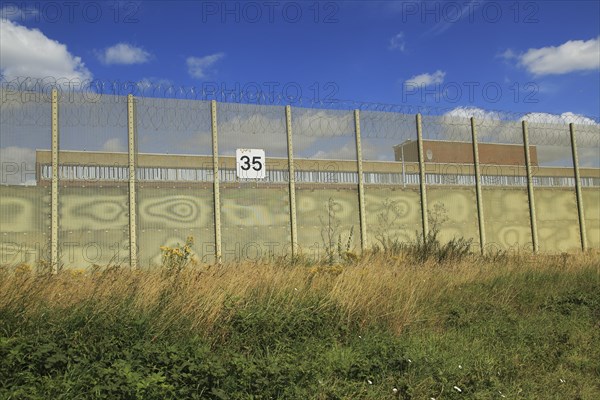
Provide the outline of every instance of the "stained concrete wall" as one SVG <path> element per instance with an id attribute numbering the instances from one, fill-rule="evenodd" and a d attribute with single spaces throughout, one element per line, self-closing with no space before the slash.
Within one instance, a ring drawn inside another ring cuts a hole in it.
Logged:
<path id="1" fill-rule="evenodd" d="M 123 187 L 94 188 L 66 187 L 61 189 L 59 201 L 61 262 L 67 267 L 87 267 L 94 264 L 129 264 L 127 188 Z M 140 265 L 160 265 L 160 246 L 183 244 L 188 236 L 194 237 L 193 251 L 201 261 L 214 262 L 214 210 L 212 188 L 169 188 L 148 186 L 138 189 L 138 238 Z M 269 256 L 283 256 L 289 253 L 291 238 L 289 224 L 289 195 L 287 186 L 264 187 L 239 185 L 222 187 L 221 200 L 223 257 L 227 260 L 245 259 L 252 260 Z M 48 187 L 0 186 L 0 213 L 3 217 L 0 227 L 1 261 L 2 265 L 33 264 L 42 259 L 47 259 L 50 227 L 50 192 Z M 298 240 L 303 253 L 309 256 L 322 254 L 329 239 L 327 233 L 333 227 L 335 246 L 340 238 L 344 249 L 348 241 L 351 250 L 358 252 L 360 245 L 358 194 L 356 189 L 299 185 L 296 189 Z M 418 187 L 389 187 L 369 185 L 365 189 L 365 209 L 369 245 L 380 244 L 383 237 L 401 241 L 413 240 L 421 231 L 421 213 Z M 525 188 L 483 188 L 483 205 L 488 246 L 500 249 L 528 248 L 532 246 L 527 193 Z M 578 251 L 580 247 L 579 228 L 574 190 L 566 188 L 535 188 L 540 250 L 546 252 Z M 472 239 L 475 246 L 479 243 L 475 194 L 473 187 L 428 187 L 429 214 L 442 211 L 441 219 L 447 219 L 440 227 L 440 238 L 445 241 L 457 236 Z M 595 189 L 584 189 L 583 194 L 587 236 L 590 248 L 600 248 L 600 193 Z M 332 219 L 329 223 L 328 204 L 331 198 Z"/>

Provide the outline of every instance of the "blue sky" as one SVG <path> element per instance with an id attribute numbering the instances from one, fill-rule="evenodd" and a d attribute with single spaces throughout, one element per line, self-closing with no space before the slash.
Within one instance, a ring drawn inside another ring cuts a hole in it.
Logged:
<path id="1" fill-rule="evenodd" d="M 537 146 L 541 165 L 571 165 L 565 121 L 577 123 L 580 165 L 599 165 L 600 65 L 600 1 L 492 1 L 450 2 L 256 1 L 252 2 L 182 1 L 77 1 L 23 2 L 0 1 L 0 71 L 5 82 L 28 76 L 36 78 L 55 77 L 76 81 L 97 80 L 160 84 L 162 88 L 193 87 L 225 97 L 251 102 L 257 91 L 284 99 L 278 103 L 295 105 L 336 100 L 355 101 L 347 106 L 360 109 L 364 102 L 437 108 L 431 113 L 459 117 L 473 116 L 490 124 L 478 130 L 482 141 L 521 143 L 521 131 L 500 123 L 491 109 L 519 113 L 514 119 L 561 124 L 561 128 L 542 130 L 531 127 L 531 143 Z M 166 152 L 172 154 L 211 154 L 209 112 L 198 118 L 198 109 L 174 102 L 168 107 L 139 106 L 139 152 Z M 61 150 L 127 151 L 127 143 L 124 133 L 124 108 L 106 98 L 106 104 L 61 104 Z M 297 109 L 293 110 L 295 156 L 322 159 L 355 159 L 352 114 Z M 222 104 L 219 108 L 219 150 L 224 155 L 235 154 L 235 148 L 263 147 L 269 156 L 286 156 L 282 110 L 269 107 L 259 112 L 249 106 L 242 112 Z M 6 103 L 0 147 L 0 158 L 33 168 L 36 148 L 49 148 L 47 102 L 22 106 Z M 364 160 L 389 160 L 393 158 L 392 146 L 414 136 L 413 119 L 401 114 L 362 113 Z M 470 124 L 424 118 L 424 131 L 427 138 L 469 141 Z M 408 115 L 415 112 L 413 107 L 400 110 Z M 12 176 L 26 183 L 30 176 Z M 34 122 L 23 131 L 23 121 Z M 182 113 L 175 115 L 171 107 L 178 107 Z M 240 99 L 240 90 L 251 96 Z"/>
<path id="2" fill-rule="evenodd" d="M 595 116 L 600 115 L 600 1 L 497 2 L 480 0 L 471 2 L 351 2 L 286 2 L 146 1 L 128 2 L 2 2 L 2 25 L 0 66 L 5 79 L 23 75 L 59 75 L 78 78 L 140 80 L 231 91 L 259 89 L 295 99 L 299 95 L 308 100 L 341 99 L 381 103 L 423 105 L 446 108 L 465 107 L 513 111 L 567 112 Z"/>

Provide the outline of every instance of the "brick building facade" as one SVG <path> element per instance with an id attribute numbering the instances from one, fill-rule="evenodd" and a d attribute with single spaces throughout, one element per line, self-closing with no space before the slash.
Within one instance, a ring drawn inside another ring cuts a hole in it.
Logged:
<path id="1" fill-rule="evenodd" d="M 473 164 L 473 151 L 472 144 L 468 142 L 461 142 L 439 141 L 424 140 L 423 143 L 424 162 L 458 164 Z M 501 165 L 525 165 L 525 159 L 523 146 L 514 144 L 502 144 L 478 143 L 480 164 Z M 418 162 L 418 153 L 417 142 L 409 140 L 399 145 L 394 146 L 395 160 L 402 161 L 402 154 L 405 162 Z M 538 166 L 537 150 L 535 146 L 530 146 L 531 166 Z"/>

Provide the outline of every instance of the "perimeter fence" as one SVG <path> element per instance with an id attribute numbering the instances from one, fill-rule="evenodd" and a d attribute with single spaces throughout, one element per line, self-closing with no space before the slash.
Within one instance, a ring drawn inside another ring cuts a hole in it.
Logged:
<path id="1" fill-rule="evenodd" d="M 600 248 L 600 128 L 598 119 L 571 114 L 509 113 L 462 107 L 447 109 L 350 102 L 306 103 L 259 94 L 206 93 L 190 88 L 153 85 L 146 82 L 89 82 L 85 84 L 53 79 L 24 79 L 1 82 L 0 125 L 1 184 L 0 189 L 0 265 L 45 264 L 54 268 L 114 264 L 149 266 L 161 264 L 161 246 L 177 247 L 193 236 L 192 252 L 199 262 L 250 260 L 300 254 L 315 258 L 337 251 L 359 253 L 377 245 L 381 247 L 395 241 L 412 241 L 435 228 L 444 242 L 458 236 L 472 240 L 474 252 L 495 250 L 558 252 Z M 240 170 L 239 151 L 262 150 L 266 156 L 252 164 L 264 177 L 248 178 Z"/>

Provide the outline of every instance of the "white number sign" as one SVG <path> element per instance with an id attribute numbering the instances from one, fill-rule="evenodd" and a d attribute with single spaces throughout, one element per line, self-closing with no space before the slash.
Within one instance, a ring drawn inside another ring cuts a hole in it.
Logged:
<path id="1" fill-rule="evenodd" d="M 265 151 L 261 149 L 237 149 L 236 153 L 237 177 L 240 179 L 262 179 L 266 177 L 265 160 Z"/>

